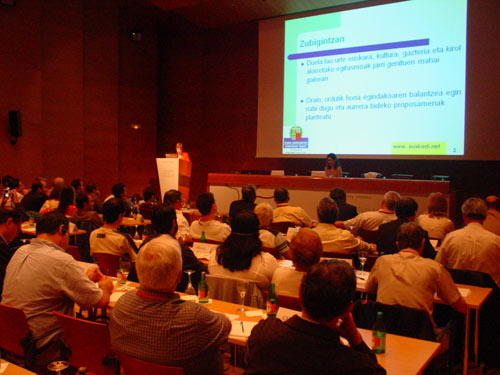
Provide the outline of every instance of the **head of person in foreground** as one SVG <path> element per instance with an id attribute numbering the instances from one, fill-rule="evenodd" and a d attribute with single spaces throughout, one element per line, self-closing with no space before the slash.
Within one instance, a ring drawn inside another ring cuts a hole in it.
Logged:
<path id="1" fill-rule="evenodd" d="M 322 324 L 334 324 L 345 315 L 350 314 L 353 306 L 353 300 L 356 287 L 356 280 L 353 267 L 344 261 L 332 260 L 321 262 L 311 267 L 302 280 L 300 290 L 300 296 L 305 317 Z"/>
<path id="2" fill-rule="evenodd" d="M 137 256 L 136 263 L 137 274 L 141 287 L 147 290 L 163 292 L 173 292 L 180 280 L 182 273 L 182 260 L 180 250 L 169 243 L 162 241 L 152 241 L 143 247 Z"/>

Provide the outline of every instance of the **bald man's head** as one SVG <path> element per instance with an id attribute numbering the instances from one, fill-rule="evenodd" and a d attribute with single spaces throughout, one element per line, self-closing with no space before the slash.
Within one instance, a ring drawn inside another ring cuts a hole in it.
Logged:
<path id="1" fill-rule="evenodd" d="M 291 242 L 290 247 L 296 268 L 301 271 L 307 271 L 310 267 L 319 262 L 323 252 L 321 241 L 318 234 L 309 228 L 302 228 Z"/>
<path id="2" fill-rule="evenodd" d="M 494 195 L 491 195 L 487 197 L 486 196 L 485 201 L 486 203 L 488 208 L 492 208 L 498 211 L 500 211 L 500 201 L 498 197 Z"/>

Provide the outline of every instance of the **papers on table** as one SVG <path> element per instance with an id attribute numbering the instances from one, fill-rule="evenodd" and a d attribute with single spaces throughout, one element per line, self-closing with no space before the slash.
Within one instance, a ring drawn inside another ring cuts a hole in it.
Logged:
<path id="1" fill-rule="evenodd" d="M 467 297 L 471 294 L 471 290 L 466 288 L 458 288 L 459 291 L 462 297 L 466 298 Z"/>
<path id="2" fill-rule="evenodd" d="M 361 271 L 357 270 L 355 271 L 356 275 L 356 278 L 357 288 L 364 289 L 365 287 L 366 282 L 369 276 L 369 272 L 366 272 L 366 271 L 362 273 Z"/>
<path id="3" fill-rule="evenodd" d="M 7 367 L 9 364 L 8 362 L 2 361 L 1 365 L 0 366 L 0 373 L 4 373 L 6 371 Z"/>
<path id="4" fill-rule="evenodd" d="M 259 322 L 252 322 L 246 321 L 234 320 L 230 323 L 232 323 L 232 328 L 230 334 L 230 336 L 237 337 L 249 337 L 252 330 L 258 323 Z"/>
<path id="5" fill-rule="evenodd" d="M 194 242 L 192 248 L 193 252 L 198 259 L 209 259 L 212 251 L 215 251 L 218 246 L 217 244 L 211 244 L 198 242 Z"/>
<path id="6" fill-rule="evenodd" d="M 122 297 L 126 292 L 113 292 L 110 297 L 110 301 L 111 303 L 115 303 L 119 300 L 118 299 Z"/>
<path id="7" fill-rule="evenodd" d="M 279 266 L 281 267 L 292 268 L 293 268 L 293 262 L 291 260 L 285 259 L 281 259 L 277 261 Z"/>
<path id="8" fill-rule="evenodd" d="M 265 311 L 259 310 L 248 310 L 250 311 L 245 311 L 245 315 L 248 317 L 263 317 L 264 319 L 267 318 L 267 314 L 263 312 Z"/>
<path id="9" fill-rule="evenodd" d="M 277 313 L 276 317 L 281 320 L 284 321 L 288 320 L 290 318 L 295 315 L 302 316 L 302 313 L 299 311 L 294 310 L 285 308 L 283 307 L 279 307 Z"/>
<path id="10" fill-rule="evenodd" d="M 234 314 L 226 313 L 214 310 L 211 310 L 212 312 L 217 313 L 224 315 L 231 321 L 233 321 L 239 318 L 240 316 L 236 314 Z"/>
<path id="11" fill-rule="evenodd" d="M 199 300 L 198 296 L 194 295 L 182 295 L 180 298 L 183 300 L 190 301 L 198 303 L 199 301 Z M 210 300 L 206 303 L 203 304 L 210 304 L 212 303 L 212 299 L 208 299 Z"/>

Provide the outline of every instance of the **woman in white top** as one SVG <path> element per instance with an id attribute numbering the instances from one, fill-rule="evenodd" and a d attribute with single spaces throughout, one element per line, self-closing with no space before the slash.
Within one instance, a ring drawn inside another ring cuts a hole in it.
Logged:
<path id="1" fill-rule="evenodd" d="M 429 238 L 433 239 L 437 239 L 441 241 L 445 238 L 446 234 L 454 230 L 454 224 L 447 216 L 448 206 L 446 198 L 441 192 L 434 192 L 429 195 L 427 205 L 427 213 L 419 216 L 416 223 L 428 232 Z"/>
<path id="2" fill-rule="evenodd" d="M 233 219 L 231 225 L 231 233 L 220 247 L 210 257 L 208 268 L 210 274 L 218 276 L 224 276 L 245 279 L 257 282 L 259 288 L 268 288 L 271 282 L 274 273 L 278 266 L 277 261 L 271 254 L 261 251 L 262 243 L 259 237 L 259 221 L 255 213 L 250 210 L 241 210 Z"/>

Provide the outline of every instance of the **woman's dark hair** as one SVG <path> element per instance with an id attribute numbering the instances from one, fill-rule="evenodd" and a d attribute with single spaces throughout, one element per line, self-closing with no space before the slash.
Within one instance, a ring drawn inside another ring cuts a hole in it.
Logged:
<path id="1" fill-rule="evenodd" d="M 62 189 L 59 187 L 53 187 L 50 193 L 49 198 L 49 199 L 60 200 Z"/>
<path id="2" fill-rule="evenodd" d="M 328 158 L 331 158 L 335 161 L 333 169 L 336 169 L 340 167 L 340 163 L 335 154 L 333 153 L 331 153 L 327 155 L 326 160 L 326 167 L 327 169 L 331 169 L 328 163 Z"/>
<path id="3" fill-rule="evenodd" d="M 73 187 L 67 187 L 63 188 L 60 195 L 59 204 L 57 211 L 63 214 L 64 215 L 66 211 L 67 207 L 74 204 L 75 194 Z"/>
<path id="4" fill-rule="evenodd" d="M 237 271 L 249 269 L 253 258 L 261 252 L 262 243 L 259 237 L 259 221 L 257 215 L 251 210 L 246 209 L 237 213 L 232 220 L 231 227 L 232 231 L 221 246 L 217 250 L 217 262 L 230 271 Z"/>

